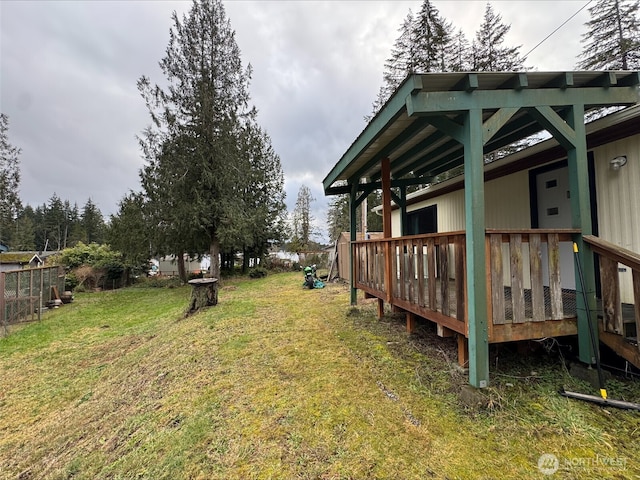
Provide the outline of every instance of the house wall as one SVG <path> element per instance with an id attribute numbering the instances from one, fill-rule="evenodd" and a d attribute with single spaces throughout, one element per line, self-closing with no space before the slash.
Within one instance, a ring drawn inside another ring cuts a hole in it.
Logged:
<path id="1" fill-rule="evenodd" d="M 634 252 L 640 252 L 640 135 L 637 135 L 598 147 L 593 150 L 596 176 L 596 195 L 598 215 L 598 229 L 599 237 Z M 622 302 L 633 303 L 632 274 L 630 268 L 620 272 L 621 294 Z M 610 168 L 610 160 L 620 155 L 627 155 L 627 164 L 616 171 Z M 626 267 L 620 265 L 621 270 Z"/>
<path id="2" fill-rule="evenodd" d="M 170 256 L 162 258 L 158 261 L 158 272 L 160 275 L 173 276 L 178 276 L 178 266 L 175 257 Z M 201 264 L 198 260 L 194 259 L 189 259 L 185 257 L 185 269 L 188 273 L 201 272 Z"/>
<path id="3" fill-rule="evenodd" d="M 529 197 L 529 182 L 528 171 L 523 171 L 487 182 L 485 186 L 485 221 L 487 228 L 506 229 L 513 229 L 517 228 L 526 229 L 531 228 Z M 406 210 L 410 212 L 437 204 L 438 232 L 444 232 L 465 230 L 464 190 L 459 190 L 412 205 Z M 394 210 L 392 216 L 392 230 L 393 236 L 400 236 L 400 210 Z"/>

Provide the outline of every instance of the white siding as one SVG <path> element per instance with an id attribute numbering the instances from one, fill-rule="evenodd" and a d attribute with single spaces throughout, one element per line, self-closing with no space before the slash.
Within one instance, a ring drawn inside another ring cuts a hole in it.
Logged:
<path id="1" fill-rule="evenodd" d="M 529 181 L 527 171 L 514 174 L 487 182 L 485 186 L 485 222 L 487 228 L 506 229 L 525 229 L 530 228 Z M 437 204 L 438 232 L 445 232 L 465 230 L 465 222 L 464 191 L 460 190 L 409 206 L 408 212 L 417 210 Z M 393 213 L 393 236 L 400 236 L 400 211 L 396 209 Z"/>
<path id="2" fill-rule="evenodd" d="M 599 236 L 604 239 L 617 245 L 635 252 L 640 252 L 640 134 L 593 149 L 594 154 L 596 177 L 596 191 L 597 195 Z M 628 268 L 627 272 L 620 272 L 622 302 L 633 303 L 631 272 Z M 616 171 L 611 169 L 609 164 L 610 160 L 621 155 L 627 156 L 627 164 Z"/>

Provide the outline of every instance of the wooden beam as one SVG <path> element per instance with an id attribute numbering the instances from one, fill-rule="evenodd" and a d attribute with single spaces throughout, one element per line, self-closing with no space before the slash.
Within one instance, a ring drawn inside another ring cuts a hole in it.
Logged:
<path id="1" fill-rule="evenodd" d="M 591 312 L 596 312 L 595 277 L 594 258 L 591 249 L 583 240 L 583 235 L 592 235 L 591 210 L 591 198 L 587 158 L 586 131 L 584 121 L 584 104 L 576 103 L 571 107 L 567 116 L 567 122 L 574 131 L 576 140 L 575 147 L 567 151 L 572 222 L 572 228 L 580 229 L 582 233 L 574 235 L 574 242 L 578 248 L 578 252 L 574 254 L 575 260 L 580 264 L 583 275 L 579 276 L 579 268 L 575 267 L 576 295 L 576 311 L 578 319 L 578 335 L 579 357 L 582 362 L 589 364 L 595 363 L 595 353 L 592 346 L 592 331 L 596 338 L 594 343 L 598 345 L 598 332 L 595 316 Z"/>
<path id="2" fill-rule="evenodd" d="M 577 333 L 576 319 L 573 318 L 558 320 L 552 320 L 541 322 L 534 322 L 530 321 L 523 323 L 512 323 L 493 326 L 492 337 L 488 340 L 492 343 L 497 343 L 526 340 L 573 335 Z"/>
<path id="3" fill-rule="evenodd" d="M 484 122 L 483 129 L 483 145 L 487 143 L 519 110 L 518 106 L 509 108 L 502 108 L 493 114 L 489 119 Z"/>
<path id="4" fill-rule="evenodd" d="M 464 129 L 465 211 L 467 275 L 469 356 L 469 383 L 476 388 L 488 387 L 489 382 L 489 362 L 487 312 L 488 313 L 485 247 L 485 220 L 484 165 L 482 150 L 482 110 L 476 109 L 467 112 Z"/>
<path id="5" fill-rule="evenodd" d="M 350 194 L 350 239 L 352 243 L 356 240 L 357 220 L 356 216 L 357 184 L 352 184 L 352 188 Z M 355 287 L 356 281 L 356 274 L 354 252 L 354 247 L 351 243 L 349 250 L 350 280 L 350 305 L 357 305 L 357 291 Z"/>
<path id="6" fill-rule="evenodd" d="M 609 106 L 614 105 L 635 105 L 640 97 L 637 87 L 633 86 L 619 87 L 619 86 L 607 88 L 597 87 L 567 88 L 549 88 L 514 90 L 476 90 L 471 93 L 450 91 L 442 92 L 415 92 L 406 98 L 407 115 L 411 116 L 453 114 L 478 109 L 491 109 L 508 107 L 531 108 L 542 106 L 560 106 L 582 104 Z"/>
<path id="7" fill-rule="evenodd" d="M 469 364 L 469 356 L 468 341 L 466 337 L 462 334 L 458 334 L 457 337 L 458 364 L 463 368 L 467 368 Z"/>
<path id="8" fill-rule="evenodd" d="M 392 237 L 391 214 L 391 190 L 390 179 L 390 158 L 385 158 L 381 161 L 382 181 L 383 228 L 383 238 L 387 239 Z"/>
<path id="9" fill-rule="evenodd" d="M 415 314 L 411 312 L 407 311 L 406 314 L 406 327 L 407 333 L 415 333 L 417 326 L 417 318 Z"/>

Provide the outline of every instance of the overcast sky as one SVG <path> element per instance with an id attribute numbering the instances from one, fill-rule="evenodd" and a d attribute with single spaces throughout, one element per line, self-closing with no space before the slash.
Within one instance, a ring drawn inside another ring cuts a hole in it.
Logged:
<path id="1" fill-rule="evenodd" d="M 130 190 L 140 190 L 138 172 L 143 163 L 136 138 L 150 120 L 135 83 L 144 74 L 159 84 L 163 79 L 158 64 L 167 46 L 172 12 L 186 13 L 192 2 L 143 0 L 1 1 L 0 6 L 0 110 L 9 116 L 9 142 L 22 149 L 20 195 L 23 203 L 35 206 L 45 203 L 54 194 L 82 207 L 90 197 L 105 216 L 117 212 L 119 200 Z M 268 132 L 284 169 L 288 208 L 292 210 L 301 184 L 309 187 L 316 199 L 312 210 L 326 238 L 326 210 L 329 199 L 323 196 L 322 181 L 363 128 L 382 81 L 383 65 L 398 34 L 398 28 L 409 10 L 419 11 L 422 1 L 272 1 L 228 1 L 224 4 L 242 54 L 243 64 L 252 63 L 253 73 L 250 90 L 253 102 L 259 111 L 258 121 Z M 511 28 L 506 41 L 510 46 L 521 45 L 521 55 L 526 53 L 586 4 L 588 0 L 559 1 L 492 1 L 493 8 Z M 526 65 L 541 71 L 574 70 L 588 16 L 586 8 L 528 56 Z M 472 39 L 482 20 L 486 1 L 434 0 L 441 15 Z"/>

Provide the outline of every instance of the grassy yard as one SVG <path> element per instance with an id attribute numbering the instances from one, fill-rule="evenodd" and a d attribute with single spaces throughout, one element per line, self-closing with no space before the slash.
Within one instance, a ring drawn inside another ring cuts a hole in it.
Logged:
<path id="1" fill-rule="evenodd" d="M 189 289 L 132 288 L 119 291 L 78 295 L 74 303 L 46 314 L 41 323 L 28 324 L 0 341 L 0 479 L 365 479 L 640 478 L 640 414 L 582 403 L 559 396 L 556 392 L 562 384 L 577 392 L 594 393 L 593 388 L 569 377 L 556 352 L 525 357 L 504 350 L 492 366 L 491 407 L 477 412 L 463 407 L 456 394 L 467 378 L 455 366 L 454 341 L 438 338 L 430 330 L 408 337 L 402 320 L 390 315 L 377 321 L 374 304 L 364 302 L 351 309 L 346 286 L 333 284 L 322 290 L 302 290 L 300 274 L 278 274 L 258 280 L 228 280 L 219 295 L 220 305 L 185 319 L 181 316 L 189 301 Z M 640 382 L 609 381 L 610 396 L 640 402 Z M 543 453 L 557 456 L 560 472 L 544 478 L 537 462 Z"/>

